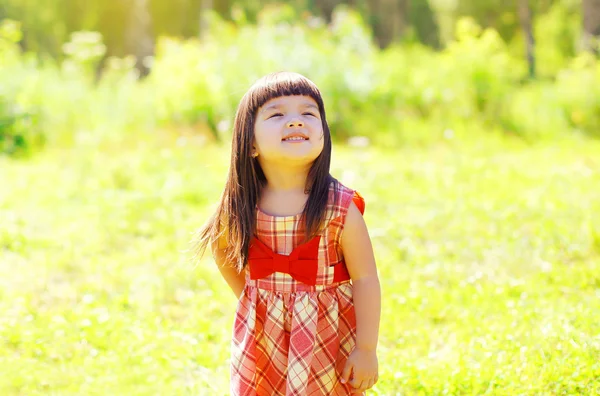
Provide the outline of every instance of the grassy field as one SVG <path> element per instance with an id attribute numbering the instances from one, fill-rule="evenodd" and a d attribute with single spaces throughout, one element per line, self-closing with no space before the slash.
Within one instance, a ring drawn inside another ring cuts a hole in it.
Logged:
<path id="1" fill-rule="evenodd" d="M 531 146 L 515 141 L 490 137 L 483 140 L 452 139 L 425 148 L 409 147 L 392 151 L 335 146 L 332 173 L 346 184 L 361 191 L 367 201 L 366 220 L 370 227 L 383 286 L 383 312 L 379 353 L 381 378 L 371 395 L 561 395 L 600 394 L 600 143 L 591 141 L 559 141 Z M 191 140 L 149 136 L 143 139 L 99 147 L 82 145 L 70 150 L 49 149 L 28 160 L 0 160 L 0 395 L 227 395 L 229 342 L 235 302 L 209 256 L 195 266 L 188 250 L 192 231 L 202 224 L 220 192 L 228 164 L 227 148 L 197 145 Z"/>

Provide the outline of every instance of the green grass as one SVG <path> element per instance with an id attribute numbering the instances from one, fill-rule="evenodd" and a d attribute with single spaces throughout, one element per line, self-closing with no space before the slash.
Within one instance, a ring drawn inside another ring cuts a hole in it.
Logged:
<path id="1" fill-rule="evenodd" d="M 379 353 L 381 378 L 371 394 L 390 395 L 563 395 L 600 393 L 600 143 L 589 141 L 564 141 L 527 146 L 517 141 L 491 138 L 469 142 L 456 139 L 421 148 L 409 147 L 393 151 L 335 146 L 332 172 L 344 183 L 360 190 L 367 200 L 366 218 L 372 236 L 383 288 L 383 311 Z M 229 344 L 235 301 L 209 256 L 196 266 L 191 263 L 188 243 L 195 228 L 202 224 L 221 190 L 228 164 L 227 149 L 149 136 L 103 147 L 80 146 L 70 150 L 50 149 L 28 160 L 0 158 L 0 386 L 1 395 L 227 395 Z"/>

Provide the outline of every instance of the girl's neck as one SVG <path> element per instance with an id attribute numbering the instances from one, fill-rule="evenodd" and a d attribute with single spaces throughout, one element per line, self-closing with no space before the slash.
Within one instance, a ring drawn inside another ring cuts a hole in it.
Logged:
<path id="1" fill-rule="evenodd" d="M 263 171 L 267 180 L 267 184 L 266 188 L 271 191 L 282 191 L 299 190 L 304 191 L 306 188 L 306 184 L 309 168 L 301 168 L 290 169 L 263 168 Z"/>

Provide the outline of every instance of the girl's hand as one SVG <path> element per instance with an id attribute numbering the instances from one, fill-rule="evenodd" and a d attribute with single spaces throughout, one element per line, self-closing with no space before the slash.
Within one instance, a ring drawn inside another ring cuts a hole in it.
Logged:
<path id="1" fill-rule="evenodd" d="M 349 357 L 343 370 L 341 378 L 341 383 L 347 383 L 354 388 L 354 391 L 359 393 L 371 388 L 378 380 L 378 360 L 375 350 L 363 350 L 359 348 L 355 348 Z"/>

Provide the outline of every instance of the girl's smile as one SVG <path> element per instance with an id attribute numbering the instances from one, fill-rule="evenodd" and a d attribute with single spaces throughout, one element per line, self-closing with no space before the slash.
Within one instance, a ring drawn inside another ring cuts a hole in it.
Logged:
<path id="1" fill-rule="evenodd" d="M 296 143 L 307 141 L 309 140 L 309 137 L 302 133 L 294 132 L 292 133 L 291 133 L 283 139 L 282 140 L 283 142 L 287 142 Z"/>

